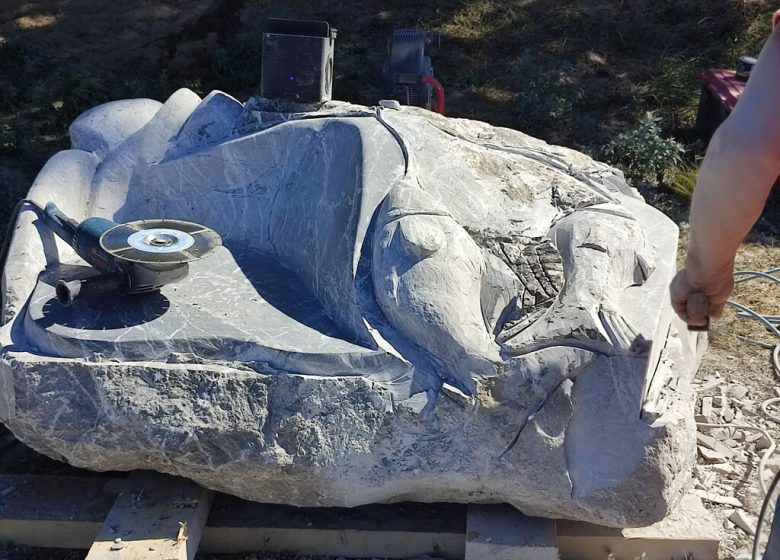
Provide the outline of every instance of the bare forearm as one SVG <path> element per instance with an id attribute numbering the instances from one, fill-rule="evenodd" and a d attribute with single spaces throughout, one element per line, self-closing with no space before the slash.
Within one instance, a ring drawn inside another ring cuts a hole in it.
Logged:
<path id="1" fill-rule="evenodd" d="M 693 200 L 690 218 L 690 241 L 686 265 L 691 281 L 705 283 L 731 269 L 737 249 L 760 215 L 772 186 L 780 171 L 780 62 L 780 33 L 774 32 L 764 47 L 744 93 L 730 117 L 724 122 L 715 135 L 702 165 Z"/>
<path id="2" fill-rule="evenodd" d="M 765 157 L 736 140 L 721 135 L 714 142 L 702 166 L 690 213 L 690 236 L 686 266 L 691 276 L 691 280 L 706 283 L 709 279 L 731 271 L 734 258 L 739 246 L 759 217 L 771 188 L 778 174 L 777 162 L 771 157 Z M 741 144 L 737 148 L 730 144 Z"/>
<path id="3" fill-rule="evenodd" d="M 670 286 L 671 303 L 676 313 L 691 326 L 707 327 L 710 317 L 719 317 L 734 286 L 732 270 L 737 249 L 760 215 L 771 188 L 780 173 L 780 55 L 780 30 L 773 32 L 763 49 L 744 92 L 732 113 L 717 131 L 702 165 L 694 194 L 690 217 L 690 238 L 685 268 L 677 273 Z"/>

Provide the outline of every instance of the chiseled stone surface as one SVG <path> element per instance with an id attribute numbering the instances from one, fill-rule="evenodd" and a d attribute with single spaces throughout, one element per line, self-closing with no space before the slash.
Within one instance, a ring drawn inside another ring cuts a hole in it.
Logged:
<path id="1" fill-rule="evenodd" d="M 213 256 L 191 264 L 189 277 L 150 296 L 81 299 L 65 309 L 53 297 L 56 280 L 94 274 L 69 248 L 37 224 L 29 206 L 18 217 L 4 272 L 0 375 L 0 419 L 31 447 L 75 465 L 99 470 L 147 468 L 189 477 L 206 486 L 253 500 L 309 506 L 347 506 L 397 500 L 511 503 L 530 515 L 576 519 L 617 526 L 642 526 L 661 520 L 686 491 L 695 443 L 690 383 L 703 342 L 680 327 L 668 307 L 667 286 L 675 267 L 677 227 L 629 188 L 618 172 L 577 152 L 479 122 L 447 118 L 415 108 L 379 109 L 332 102 L 318 108 L 285 106 L 254 98 L 244 105 L 218 91 L 202 99 L 182 89 L 161 105 L 147 99 L 102 104 L 78 118 L 71 127 L 72 148 L 55 155 L 41 171 L 28 196 L 40 204 L 53 201 L 76 220 L 99 215 L 119 222 L 159 217 L 196 221 L 219 231 L 225 243 Z"/>

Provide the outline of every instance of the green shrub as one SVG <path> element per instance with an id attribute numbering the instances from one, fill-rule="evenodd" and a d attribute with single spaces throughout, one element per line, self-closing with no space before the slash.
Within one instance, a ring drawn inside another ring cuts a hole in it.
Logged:
<path id="1" fill-rule="evenodd" d="M 682 156 L 684 152 L 682 144 L 672 138 L 664 136 L 660 126 L 660 118 L 651 113 L 647 113 L 643 119 L 633 128 L 619 134 L 604 146 L 601 152 L 602 157 L 611 164 L 621 168 L 629 178 L 663 183 L 683 166 Z"/>
<path id="2" fill-rule="evenodd" d="M 520 129 L 532 133 L 543 133 L 545 129 L 560 127 L 561 120 L 570 119 L 583 100 L 584 93 L 575 76 L 575 67 L 570 63 L 564 62 L 551 67 L 545 65 L 545 60 L 526 50 L 517 60 L 515 68 L 518 114 Z"/>
<path id="3" fill-rule="evenodd" d="M 181 87 L 187 88 L 202 97 L 208 93 L 205 89 L 203 85 L 202 80 L 196 78 L 185 80 L 181 85 Z"/>

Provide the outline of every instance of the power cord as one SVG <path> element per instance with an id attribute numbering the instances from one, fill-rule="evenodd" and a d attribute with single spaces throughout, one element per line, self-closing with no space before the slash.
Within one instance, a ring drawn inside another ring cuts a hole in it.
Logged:
<path id="1" fill-rule="evenodd" d="M 15 205 L 8 222 L 5 236 L 3 240 L 2 248 L 0 248 L 0 269 L 4 268 L 17 220 L 24 206 L 27 205 L 31 206 L 34 211 L 40 215 L 43 211 L 43 208 L 37 203 L 29 199 L 22 199 Z"/>

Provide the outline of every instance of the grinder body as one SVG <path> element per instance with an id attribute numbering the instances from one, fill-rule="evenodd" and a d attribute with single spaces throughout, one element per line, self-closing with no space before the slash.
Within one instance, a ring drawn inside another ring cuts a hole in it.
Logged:
<path id="1" fill-rule="evenodd" d="M 83 279 L 68 281 L 60 278 L 56 287 L 57 298 L 64 305 L 70 305 L 75 297 L 92 294 L 117 293 L 129 293 L 131 283 L 129 274 L 114 258 L 100 247 L 100 238 L 105 233 L 119 224 L 105 218 L 91 217 L 79 223 L 65 215 L 55 204 L 48 202 L 40 216 L 43 222 L 49 229 L 70 245 L 79 256 L 103 274 Z"/>
<path id="2" fill-rule="evenodd" d="M 79 223 L 63 214 L 54 203 L 49 202 L 46 206 L 41 216 L 45 225 L 72 247 L 79 256 L 99 271 L 105 273 L 114 271 L 116 267 L 115 258 L 103 250 L 100 245 L 100 238 L 104 233 L 119 224 L 108 219 L 96 217 L 87 218 L 83 222 Z"/>
<path id="3" fill-rule="evenodd" d="M 76 296 L 88 294 L 138 294 L 156 291 L 166 284 L 180 281 L 187 276 L 189 270 L 188 261 L 203 257 L 222 242 L 217 233 L 200 225 L 189 222 L 159 220 L 150 225 L 148 221 L 120 224 L 104 218 L 90 217 L 79 223 L 65 215 L 51 202 L 40 213 L 41 220 L 47 227 L 72 247 L 78 255 L 102 274 L 83 279 L 67 281 L 61 278 L 56 287 L 57 298 L 65 305 L 69 305 Z M 194 235 L 175 229 L 170 227 L 179 227 L 190 231 Z M 129 240 L 139 235 L 141 239 L 134 240 L 132 245 Z M 177 245 L 183 239 L 184 245 Z"/>

